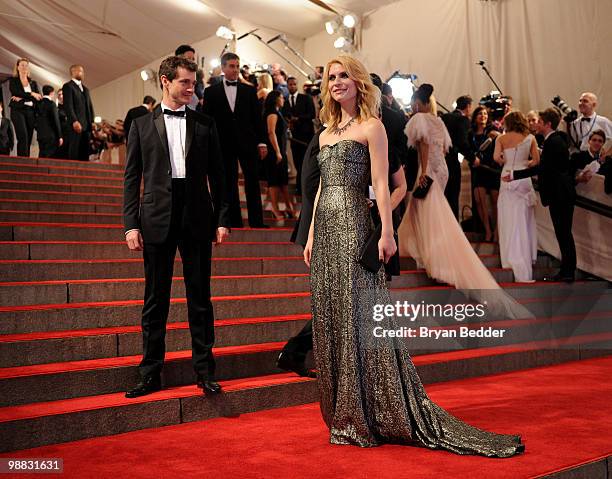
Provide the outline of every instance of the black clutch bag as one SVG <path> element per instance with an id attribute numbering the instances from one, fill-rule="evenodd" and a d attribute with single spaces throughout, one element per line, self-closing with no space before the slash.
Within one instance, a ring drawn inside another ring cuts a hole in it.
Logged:
<path id="1" fill-rule="evenodd" d="M 383 262 L 379 258 L 378 243 L 380 239 L 382 231 L 382 224 L 378 224 L 371 234 L 366 242 L 359 258 L 359 262 L 366 270 L 373 272 L 378 272 Z"/>
<path id="2" fill-rule="evenodd" d="M 425 177 L 426 179 L 426 185 L 424 186 L 419 186 L 413 190 L 412 195 L 412 197 L 417 199 L 421 199 L 425 198 L 433 182 L 432 178 L 426 175 Z"/>

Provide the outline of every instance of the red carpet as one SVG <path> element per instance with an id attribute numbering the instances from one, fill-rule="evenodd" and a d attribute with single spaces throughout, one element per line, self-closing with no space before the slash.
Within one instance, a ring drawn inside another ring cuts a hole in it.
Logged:
<path id="1" fill-rule="evenodd" d="M 474 425 L 502 433 L 520 433 L 526 445 L 526 453 L 510 459 L 492 459 L 474 456 L 457 456 L 448 452 L 401 446 L 386 446 L 370 449 L 328 445 L 328 432 L 322 421 L 317 404 L 258 412 L 231 418 L 223 418 L 39 448 L 1 455 L 7 457 L 63 458 L 65 474 L 61 477 L 95 478 L 146 477 L 292 478 L 523 478 L 536 477 L 612 455 L 612 415 L 610 411 L 612 356 L 549 367 L 432 385 L 427 388 L 433 400 L 459 417 Z"/>

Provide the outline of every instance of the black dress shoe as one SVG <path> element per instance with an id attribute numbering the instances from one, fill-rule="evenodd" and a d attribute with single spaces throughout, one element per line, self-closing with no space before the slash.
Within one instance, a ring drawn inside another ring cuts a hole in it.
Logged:
<path id="1" fill-rule="evenodd" d="M 575 279 L 574 275 L 563 275 L 559 273 L 553 276 L 545 277 L 544 276 L 543 281 L 548 282 L 562 282 L 571 283 L 575 281 Z"/>
<path id="2" fill-rule="evenodd" d="M 144 378 L 141 382 L 136 385 L 136 387 L 126 392 L 125 397 L 128 398 L 135 398 L 153 393 L 154 392 L 161 390 L 161 380 L 159 374 L 154 376 L 148 376 Z"/>
<path id="3" fill-rule="evenodd" d="M 285 352 L 281 352 L 278 358 L 277 363 L 277 367 L 286 371 L 290 371 L 295 373 L 300 376 L 305 377 L 316 378 L 316 372 L 310 369 L 306 368 L 303 362 L 298 362 L 287 353 Z"/>
<path id="4" fill-rule="evenodd" d="M 198 376 L 197 381 L 197 387 L 203 390 L 204 395 L 212 395 L 219 394 L 222 390 L 221 386 L 215 381 L 203 378 L 202 376 Z"/>

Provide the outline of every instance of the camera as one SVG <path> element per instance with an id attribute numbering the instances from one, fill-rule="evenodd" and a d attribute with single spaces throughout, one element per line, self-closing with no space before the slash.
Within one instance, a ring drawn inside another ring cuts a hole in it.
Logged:
<path id="1" fill-rule="evenodd" d="M 563 120 L 568 124 L 572 122 L 577 119 L 578 115 L 577 111 L 572 109 L 563 99 L 563 98 L 558 95 L 551 100 L 551 103 L 561 111 L 564 116 Z"/>
<path id="2" fill-rule="evenodd" d="M 487 107 L 490 111 L 490 115 L 492 120 L 501 120 L 505 115 L 507 107 L 510 103 L 510 99 L 502 95 L 498 92 L 493 91 L 488 95 L 484 96 L 480 99 L 479 104 Z"/>
<path id="3" fill-rule="evenodd" d="M 311 84 L 307 84 L 304 86 L 305 90 L 305 93 L 312 96 L 317 96 L 321 94 L 321 90 L 320 86 L 321 84 L 321 80 L 315 80 L 315 82 Z"/>

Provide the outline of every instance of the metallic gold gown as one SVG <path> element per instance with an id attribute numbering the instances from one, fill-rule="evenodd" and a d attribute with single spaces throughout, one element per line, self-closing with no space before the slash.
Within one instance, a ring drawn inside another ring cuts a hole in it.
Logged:
<path id="1" fill-rule="evenodd" d="M 497 434 L 481 430 L 464 423 L 432 402 L 427 395 L 414 366 L 406 351 L 391 344 L 387 347 L 368 347 L 361 328 L 364 321 L 372 321 L 371 302 L 392 301 L 385 283 L 384 268 L 377 273 L 370 273 L 359 264 L 358 256 L 372 229 L 365 193 L 370 171 L 368 147 L 354 140 L 342 140 L 334 145 L 322 147 L 318 160 L 321 172 L 321 190 L 315 217 L 311 272 L 312 306 L 315 362 L 319 371 L 320 404 L 323 417 L 330 430 L 330 442 L 334 444 L 350 444 L 369 447 L 386 443 L 409 444 L 447 450 L 460 454 L 478 454 L 494 457 L 509 457 L 525 449 L 518 436 Z"/>

